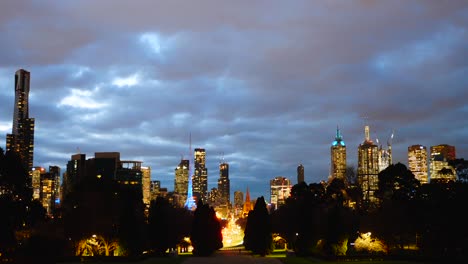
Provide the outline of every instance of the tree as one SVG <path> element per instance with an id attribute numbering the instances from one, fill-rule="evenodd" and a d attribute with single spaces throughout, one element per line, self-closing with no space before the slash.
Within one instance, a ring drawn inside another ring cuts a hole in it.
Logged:
<path id="1" fill-rule="evenodd" d="M 414 175 L 405 165 L 401 163 L 397 163 L 389 166 L 385 169 L 379 173 L 378 189 L 375 195 L 382 200 L 390 199 L 395 200 L 400 200 L 407 201 L 415 198 L 416 192 L 420 186 L 420 182 L 416 179 Z"/>
<path id="2" fill-rule="evenodd" d="M 214 209 L 207 204 L 203 204 L 203 203 L 200 199 L 195 210 L 192 224 L 191 239 L 193 249 L 192 253 L 196 256 L 209 256 L 217 250 L 223 247 L 220 221 L 216 216 Z"/>
<path id="3" fill-rule="evenodd" d="M 247 218 L 247 222 L 244 234 L 244 245 L 247 250 L 251 250 L 253 254 L 258 254 L 264 256 L 271 253 L 273 244 L 272 237 L 272 232 L 271 219 L 266 206 L 266 203 L 263 196 L 257 198 L 254 209 L 255 210 L 250 211 Z"/>
<path id="4" fill-rule="evenodd" d="M 149 241 L 151 247 L 157 255 L 163 255 L 169 247 L 169 228 L 171 220 L 170 211 L 171 207 L 169 203 L 164 197 L 158 196 L 156 200 L 151 202 L 150 206 L 149 219 Z"/>

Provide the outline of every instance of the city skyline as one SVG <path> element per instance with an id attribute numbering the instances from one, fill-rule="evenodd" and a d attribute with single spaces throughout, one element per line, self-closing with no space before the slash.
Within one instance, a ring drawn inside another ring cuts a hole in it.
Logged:
<path id="1" fill-rule="evenodd" d="M 84 1 L 67 3 L 23 1 L 0 2 L 0 70 L 0 147 L 5 149 L 6 135 L 12 132 L 15 73 L 19 68 L 30 72 L 29 114 L 35 119 L 34 144 L 34 166 L 58 166 L 63 170 L 73 154 L 82 153 L 91 158 L 95 152 L 117 151 L 127 160 L 139 160 L 151 168 L 152 179 L 161 181 L 161 186 L 170 189 L 174 186 L 174 170 L 187 152 L 189 132 L 192 136 L 193 148 L 205 148 L 209 190 L 217 185 L 221 156 L 228 163 L 231 194 L 248 189 L 253 199 L 262 195 L 269 200 L 269 181 L 280 175 L 296 183 L 298 164 L 304 165 L 305 182 L 309 183 L 327 180 L 330 172 L 330 147 L 335 138 L 337 125 L 346 144 L 346 163 L 357 168 L 358 146 L 364 141 L 364 126 L 369 124 L 372 140 L 385 143 L 394 130 L 392 149 L 393 163 L 400 162 L 408 166 L 408 146 L 419 144 L 427 147 L 443 144 L 455 146 L 457 158 L 468 158 L 468 122 L 463 117 L 468 111 L 466 102 L 468 81 L 466 56 L 468 4 L 464 1 L 378 2 L 354 1 L 346 2 L 298 1 L 274 4 L 258 2 L 248 4 L 201 1 L 196 3 L 137 1 Z M 138 6 L 138 14 L 132 15 L 127 11 Z"/>

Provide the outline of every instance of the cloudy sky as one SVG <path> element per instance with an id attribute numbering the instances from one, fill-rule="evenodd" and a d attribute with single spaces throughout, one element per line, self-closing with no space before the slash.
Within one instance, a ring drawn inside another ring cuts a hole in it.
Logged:
<path id="1" fill-rule="evenodd" d="M 282 175 L 296 183 L 296 167 L 301 163 L 305 166 L 305 182 L 312 183 L 327 179 L 330 165 L 330 147 L 339 125 L 347 148 L 348 165 L 357 167 L 357 148 L 364 138 L 364 125 L 369 124 L 372 139 L 385 143 L 394 129 L 393 149 L 395 162 L 407 163 L 407 147 L 414 144 L 431 145 L 450 144 L 455 146 L 458 158 L 468 158 L 468 1 L 370 1 L 130 1 L 100 0 L 96 1 L 0 1 L 0 147 L 5 148 L 5 135 L 11 132 L 14 98 L 14 73 L 21 68 L 31 71 L 30 114 L 36 121 L 34 166 L 58 165 L 64 170 L 71 155 L 81 152 L 92 158 L 95 152 L 116 151 L 126 160 L 139 160 L 152 168 L 152 178 L 160 181 L 169 191 L 173 190 L 174 169 L 182 158 L 189 156 L 189 137 L 191 133 L 192 148 L 206 148 L 209 188 L 216 187 L 219 163 L 222 158 L 230 164 L 231 191 L 250 189 L 252 198 L 262 195 L 269 199 L 269 179 Z"/>

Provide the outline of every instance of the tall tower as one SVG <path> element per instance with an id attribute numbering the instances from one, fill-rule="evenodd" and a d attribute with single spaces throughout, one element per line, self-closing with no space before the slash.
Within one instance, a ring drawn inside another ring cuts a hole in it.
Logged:
<path id="1" fill-rule="evenodd" d="M 206 163 L 206 154 L 205 149 L 201 148 L 196 148 L 194 151 L 194 166 L 195 172 L 194 170 L 193 185 L 193 194 L 197 199 L 201 199 L 205 204 L 207 200 L 207 169 L 205 165 Z"/>
<path id="2" fill-rule="evenodd" d="M 425 146 L 419 145 L 413 145 L 408 147 L 408 166 L 410 171 L 414 174 L 415 178 L 419 180 L 421 184 L 429 183 L 428 182 L 428 177 L 427 154 L 427 150 Z"/>
<path id="3" fill-rule="evenodd" d="M 18 69 L 15 74 L 15 98 L 12 133 L 7 135 L 6 140 L 6 151 L 15 151 L 19 156 L 23 165 L 24 169 L 30 172 L 33 166 L 34 142 L 34 128 L 35 122 L 34 118 L 29 118 L 29 102 L 30 80 L 30 72 L 23 69 Z"/>
<path id="4" fill-rule="evenodd" d="M 359 145 L 358 150 L 358 182 L 363 192 L 363 198 L 364 202 L 370 205 L 377 201 L 373 193 L 378 189 L 378 175 L 379 171 L 378 156 L 379 155 L 378 146 L 374 144 L 370 137 L 369 126 L 365 126 L 365 138 L 364 142 Z"/>
<path id="5" fill-rule="evenodd" d="M 304 166 L 301 164 L 299 164 L 297 168 L 297 182 L 298 184 L 302 182 L 304 182 Z"/>
<path id="6" fill-rule="evenodd" d="M 185 203 L 185 207 L 186 209 L 194 211 L 196 209 L 196 205 L 194 200 L 193 191 L 193 182 L 192 167 L 190 166 L 190 162 L 187 164 L 189 165 L 188 168 L 189 168 L 188 175 L 189 179 L 188 180 L 187 195 L 187 199 Z M 192 154 L 191 139 L 191 135 L 190 133 L 189 142 L 189 157 L 190 159 Z"/>
<path id="7" fill-rule="evenodd" d="M 220 176 L 218 180 L 218 191 L 220 192 L 221 200 L 223 204 L 228 205 L 230 202 L 230 190 L 229 169 L 229 164 L 223 161 L 219 164 L 219 172 Z"/>
<path id="8" fill-rule="evenodd" d="M 342 136 L 338 127 L 337 128 L 336 135 L 335 139 L 332 144 L 331 149 L 331 177 L 334 178 L 346 179 L 346 147 L 345 143 L 342 138 Z"/>
<path id="9" fill-rule="evenodd" d="M 433 146 L 430 147 L 430 181 L 438 179 L 439 180 L 447 181 L 448 180 L 456 180 L 456 175 L 455 171 L 452 166 L 447 163 L 450 161 L 456 159 L 456 154 L 455 147 L 450 145 L 444 144 Z M 450 173 L 442 173 L 444 168 L 453 171 Z"/>

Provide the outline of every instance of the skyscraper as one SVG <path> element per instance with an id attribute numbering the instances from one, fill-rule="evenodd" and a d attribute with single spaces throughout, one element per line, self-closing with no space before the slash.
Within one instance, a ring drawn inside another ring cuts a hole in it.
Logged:
<path id="1" fill-rule="evenodd" d="M 304 181 L 304 166 L 301 164 L 299 164 L 297 168 L 297 183 L 305 182 Z"/>
<path id="2" fill-rule="evenodd" d="M 421 184 L 429 183 L 428 182 L 428 177 L 427 154 L 427 150 L 425 146 L 419 145 L 413 145 L 408 147 L 408 166 L 410 171 L 414 174 L 415 178 L 419 180 Z"/>
<path id="3" fill-rule="evenodd" d="M 367 205 L 371 205 L 377 201 L 374 193 L 378 188 L 378 183 L 379 163 L 378 154 L 379 156 L 378 146 L 374 144 L 370 137 L 369 126 L 365 126 L 365 138 L 364 142 L 359 145 L 358 150 L 358 182 L 363 192 L 363 200 Z"/>
<path id="4" fill-rule="evenodd" d="M 30 72 L 23 69 L 18 69 L 15 74 L 15 98 L 12 133 L 7 135 L 6 140 L 6 151 L 15 151 L 19 156 L 23 165 L 24 169 L 30 172 L 33 166 L 34 142 L 34 128 L 35 122 L 34 118 L 29 118 L 29 102 L 30 80 Z"/>
<path id="5" fill-rule="evenodd" d="M 379 172 L 382 171 L 392 164 L 392 142 L 394 135 L 393 131 L 390 137 L 387 141 L 387 146 L 386 150 L 379 142 L 377 138 L 376 142 L 378 146 L 378 156 Z"/>
<path id="6" fill-rule="evenodd" d="M 149 167 L 144 166 L 146 167 L 141 167 L 142 177 L 142 185 L 143 191 L 142 189 L 143 200 L 144 204 L 149 207 L 151 199 L 151 192 L 150 188 L 151 182 L 151 167 L 147 166 Z"/>
<path id="7" fill-rule="evenodd" d="M 187 196 L 189 177 L 189 160 L 182 159 L 178 165 L 175 169 L 174 191 L 176 193 L 185 197 Z"/>
<path id="8" fill-rule="evenodd" d="M 222 204 L 226 205 L 230 204 L 230 190 L 229 169 L 229 164 L 223 161 L 219 166 L 219 172 L 220 176 L 218 180 L 218 191 L 219 191 Z"/>
<path id="9" fill-rule="evenodd" d="M 332 178 L 336 178 L 345 179 L 346 177 L 346 147 L 345 143 L 342 138 L 342 136 L 338 127 L 337 128 L 336 135 L 335 139 L 332 144 L 331 149 L 331 176 Z"/>
<path id="10" fill-rule="evenodd" d="M 449 161 L 456 159 L 456 154 L 455 147 L 450 145 L 444 144 L 433 146 L 430 147 L 430 181 L 435 180 L 450 181 L 448 180 L 456 181 L 456 173 L 453 167 L 448 164 Z"/>
<path id="11" fill-rule="evenodd" d="M 195 148 L 194 153 L 194 165 L 193 188 L 193 194 L 197 199 L 201 199 L 205 204 L 207 200 L 207 169 L 205 165 L 206 163 L 206 154 L 205 149 L 201 148 Z"/>
<path id="12" fill-rule="evenodd" d="M 286 199 L 290 196 L 292 185 L 290 180 L 284 177 L 280 176 L 278 176 L 271 180 L 270 181 L 270 196 L 271 204 L 276 208 L 277 208 L 282 205 L 285 204 Z"/>

